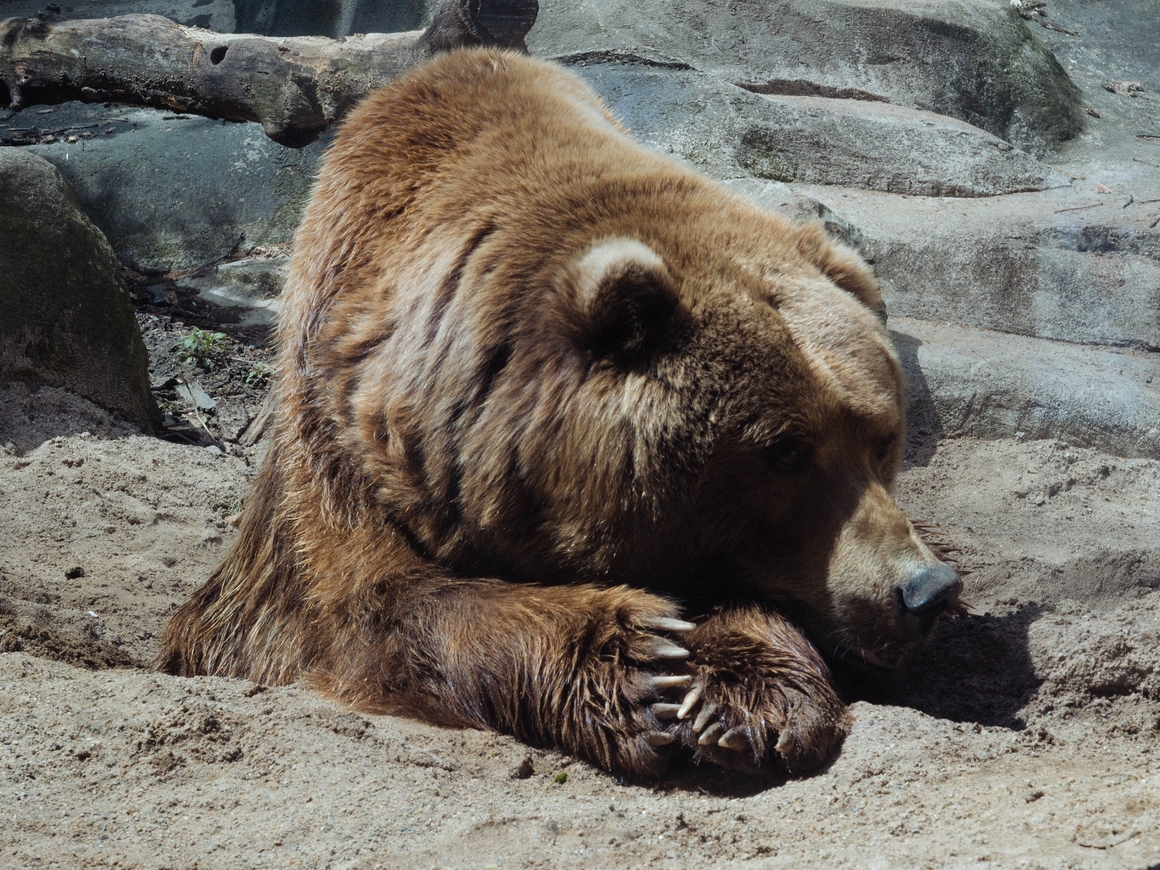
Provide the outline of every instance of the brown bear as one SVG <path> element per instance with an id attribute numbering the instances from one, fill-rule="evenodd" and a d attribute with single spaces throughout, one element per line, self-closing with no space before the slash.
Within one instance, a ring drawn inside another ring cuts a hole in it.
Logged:
<path id="1" fill-rule="evenodd" d="M 903 381 L 888 335 L 873 311 L 881 294 L 863 261 L 815 227 L 790 224 L 630 138 L 584 83 L 558 66 L 509 52 L 473 49 L 443 55 L 369 98 L 345 121 L 326 159 L 297 238 L 277 333 L 277 425 L 231 550 L 204 587 L 177 611 L 165 632 L 159 666 L 170 673 L 232 675 L 274 685 L 302 679 L 358 708 L 506 732 L 532 744 L 559 747 L 623 774 L 656 776 L 674 751 L 746 770 L 809 769 L 832 755 L 846 731 L 846 713 L 818 650 L 880 668 L 894 667 L 958 595 L 959 580 L 922 541 L 889 494 L 903 443 Z"/>

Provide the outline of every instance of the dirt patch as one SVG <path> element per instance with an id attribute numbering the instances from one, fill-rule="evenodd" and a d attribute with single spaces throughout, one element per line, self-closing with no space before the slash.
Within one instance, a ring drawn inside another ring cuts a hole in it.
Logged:
<path id="1" fill-rule="evenodd" d="M 38 657 L 62 662 L 79 667 L 93 669 L 120 667 L 141 667 L 145 664 L 135 659 L 124 650 L 98 637 L 92 636 L 86 638 L 76 633 L 60 631 L 40 626 L 6 615 L 0 617 L 0 653 L 25 652 Z M 0 601 L 0 609 L 4 608 L 4 603 Z"/>
<path id="2" fill-rule="evenodd" d="M 264 421 L 264 403 L 274 373 L 269 325 L 243 323 L 239 310 L 213 304 L 189 282 L 203 272 L 228 261 L 228 257 L 185 272 L 141 272 L 127 265 L 123 272 L 138 309 L 138 319 L 149 356 L 151 388 L 165 416 L 162 437 L 175 442 L 207 446 L 235 455 L 245 455 L 239 444 L 250 445 L 260 438 Z"/>
<path id="3" fill-rule="evenodd" d="M 135 867 L 205 866 L 434 867 L 909 867 L 1150 868 L 1160 865 L 1160 512 L 1156 499 L 1160 462 L 1118 458 L 1056 442 L 946 440 L 923 452 L 925 464 L 904 469 L 897 491 L 904 508 L 943 527 L 967 569 L 968 613 L 943 625 L 925 654 L 889 683 L 844 676 L 857 722 L 841 754 L 827 769 L 808 779 L 760 783 L 688 765 L 656 784 L 629 784 L 558 753 L 532 750 L 506 737 L 355 714 L 297 687 L 265 688 L 239 680 L 166 678 L 146 670 L 168 613 L 205 579 L 235 532 L 227 519 L 238 511 L 262 448 L 244 446 L 204 413 L 211 437 L 146 438 L 68 393 L 13 386 L 0 390 L 0 597 L 0 797 L 6 809 L 0 866 Z M 207 370 L 174 358 L 188 323 L 173 315 L 145 313 L 142 320 L 154 358 L 154 379 L 198 379 L 207 392 L 256 414 L 263 391 L 244 389 L 245 363 Z M 234 336 L 230 357 L 265 350 Z"/>

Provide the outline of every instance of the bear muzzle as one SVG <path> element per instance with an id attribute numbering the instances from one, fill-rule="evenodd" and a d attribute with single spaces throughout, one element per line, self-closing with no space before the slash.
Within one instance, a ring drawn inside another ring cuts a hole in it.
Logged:
<path id="1" fill-rule="evenodd" d="M 944 563 L 938 563 L 920 568 L 905 581 L 894 587 L 893 591 L 900 608 L 902 624 L 908 635 L 917 638 L 924 638 L 932 628 L 936 619 L 957 601 L 962 588 L 962 581 L 954 570 Z"/>
<path id="2" fill-rule="evenodd" d="M 926 643 L 940 617 L 954 608 L 962 589 L 962 582 L 957 573 L 946 564 L 940 562 L 919 566 L 904 580 L 892 587 L 891 591 L 894 603 L 893 612 L 887 623 L 875 622 L 873 630 L 868 626 L 853 636 L 874 637 L 876 643 L 870 644 L 847 641 L 844 657 L 883 671 L 896 668 L 908 657 Z"/>

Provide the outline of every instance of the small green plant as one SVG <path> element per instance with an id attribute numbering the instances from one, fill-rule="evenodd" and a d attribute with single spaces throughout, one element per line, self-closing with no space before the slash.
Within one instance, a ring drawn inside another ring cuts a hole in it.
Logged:
<path id="1" fill-rule="evenodd" d="M 252 367 L 245 377 L 245 383 L 249 386 L 260 388 L 265 386 L 268 382 L 270 374 L 270 368 L 263 362 L 257 362 Z"/>
<path id="2" fill-rule="evenodd" d="M 553 783 L 557 785 L 565 784 L 568 780 L 568 774 L 565 772 L 558 772 L 553 779 Z"/>
<path id="3" fill-rule="evenodd" d="M 226 351 L 225 341 L 227 336 L 220 332 L 213 332 L 194 327 L 189 335 L 184 338 L 181 344 L 180 358 L 182 362 L 195 364 L 205 369 L 210 369 L 224 358 Z"/>

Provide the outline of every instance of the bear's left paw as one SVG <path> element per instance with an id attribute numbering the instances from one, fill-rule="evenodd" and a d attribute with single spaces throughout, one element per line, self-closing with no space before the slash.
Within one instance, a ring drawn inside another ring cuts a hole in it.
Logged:
<path id="1" fill-rule="evenodd" d="M 682 640 L 691 651 L 690 670 L 694 682 L 680 704 L 655 704 L 652 709 L 657 717 L 669 721 L 673 741 L 693 749 L 697 762 L 708 762 L 752 773 L 768 773 L 783 769 L 792 773 L 810 770 L 830 758 L 841 744 L 848 727 L 848 712 L 833 687 L 825 662 L 802 633 L 778 614 L 752 608 L 716 613 Z"/>

